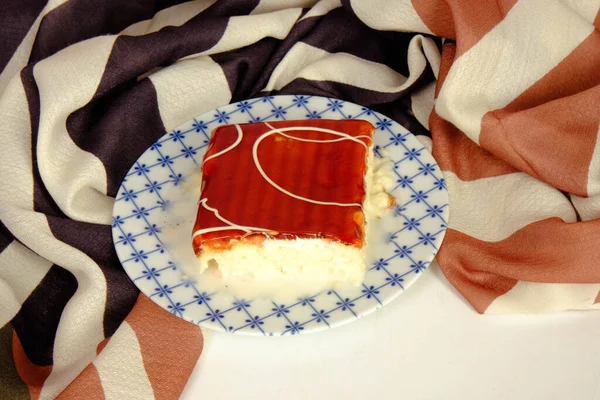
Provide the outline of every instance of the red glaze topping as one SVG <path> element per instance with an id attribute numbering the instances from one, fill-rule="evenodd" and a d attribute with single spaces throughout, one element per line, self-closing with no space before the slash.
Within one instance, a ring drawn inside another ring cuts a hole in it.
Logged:
<path id="1" fill-rule="evenodd" d="M 366 168 L 367 146 L 371 145 L 374 128 L 369 122 L 361 120 L 309 120 L 305 121 L 285 121 L 221 126 L 214 131 L 204 161 L 200 202 L 194 230 L 193 247 L 197 255 L 202 247 L 228 249 L 232 239 L 258 243 L 267 237 L 279 239 L 308 238 L 324 238 L 359 247 L 363 245 L 364 219 L 361 206 L 365 198 L 364 179 Z"/>

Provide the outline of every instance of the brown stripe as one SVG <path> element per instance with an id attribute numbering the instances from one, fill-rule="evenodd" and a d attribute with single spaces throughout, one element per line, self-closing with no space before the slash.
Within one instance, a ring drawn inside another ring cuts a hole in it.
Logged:
<path id="1" fill-rule="evenodd" d="M 600 303 L 600 291 L 594 301 L 594 304 Z"/>
<path id="2" fill-rule="evenodd" d="M 53 265 L 45 276 L 25 301 L 17 314 L 12 320 L 12 324 L 19 338 L 19 344 L 27 355 L 27 359 L 37 365 L 45 366 L 53 364 L 53 353 L 56 331 L 64 308 L 75 292 L 78 286 L 77 281 L 73 274 L 59 266 Z"/>
<path id="3" fill-rule="evenodd" d="M 34 66 L 30 65 L 21 71 L 21 80 L 23 84 L 28 104 L 31 129 L 31 141 L 32 163 L 34 210 L 44 214 L 66 218 L 66 216 L 55 202 L 49 193 L 44 184 L 39 171 L 37 157 L 37 146 L 39 129 L 40 105 L 39 91 L 33 75 L 33 70 Z"/>
<path id="4" fill-rule="evenodd" d="M 451 9 L 452 16 L 456 29 L 457 57 L 465 53 L 498 24 L 500 23 L 518 0 L 497 0 L 492 2 L 479 0 L 463 0 L 447 3 Z"/>
<path id="5" fill-rule="evenodd" d="M 550 218 L 527 225 L 502 241 L 494 242 L 486 242 L 467 235 L 461 232 L 449 229 L 444 241 L 444 245 L 440 250 L 440 264 L 445 264 L 449 269 L 456 260 L 462 261 L 465 270 L 490 273 L 517 280 L 546 283 L 600 283 L 600 254 L 597 250 L 600 233 L 600 219 L 574 223 L 566 223 L 558 218 Z"/>
<path id="6" fill-rule="evenodd" d="M 415 134 L 422 134 L 429 135 L 428 131 L 419 123 L 410 110 L 410 95 L 415 87 L 393 93 L 385 93 L 361 88 L 351 85 L 338 82 L 326 81 L 315 81 L 302 78 L 297 78 L 278 91 L 274 91 L 269 94 L 288 95 L 298 95 L 302 94 L 320 96 L 341 99 L 369 107 L 376 111 L 381 112 L 393 119 Z M 427 68 L 422 75 L 424 77 L 427 73 Z"/>
<path id="7" fill-rule="evenodd" d="M 101 160 L 106 169 L 107 177 L 107 195 L 116 197 L 121 181 L 131 166 L 145 150 L 166 132 L 160 116 L 155 89 L 150 80 L 146 78 L 139 82 L 132 82 L 120 87 L 119 91 L 107 96 L 97 98 L 87 105 L 71 114 L 67 119 L 67 129 L 71 137 L 78 147 L 95 155 Z"/>
<path id="8" fill-rule="evenodd" d="M 252 45 L 226 52 L 212 55 L 212 59 L 221 66 L 228 82 L 232 96 L 231 102 L 257 97 L 259 92 L 266 86 L 269 78 L 274 70 L 292 47 L 303 37 L 314 28 L 319 21 L 318 16 L 300 21 L 294 25 L 285 39 L 281 41 L 274 38 L 267 37 Z"/>
<path id="9" fill-rule="evenodd" d="M 157 67 L 163 67 L 171 64 L 183 57 L 205 51 L 216 45 L 222 37 L 231 16 L 247 14 L 258 4 L 257 0 L 224 0 L 216 2 L 200 14 L 194 17 L 181 26 L 177 27 L 168 27 L 157 32 L 141 36 L 119 36 L 114 43 L 103 77 L 96 93 L 95 99 L 107 94 L 122 85 L 136 81 L 139 76 Z"/>
<path id="10" fill-rule="evenodd" d="M 203 345 L 203 336 L 199 327 L 172 315 L 155 304 L 141 293 L 135 306 L 126 320 L 135 331 L 140 347 L 145 368 L 157 399 L 178 399 L 202 351 Z"/>
<path id="11" fill-rule="evenodd" d="M 289 40 L 300 41 L 331 53 L 341 52 L 351 54 L 366 60 L 384 64 L 407 77 L 409 73 L 406 55 L 398 58 L 398 54 L 407 54 L 410 41 L 416 35 L 413 33 L 388 31 L 384 32 L 372 29 L 360 20 L 355 14 L 345 7 L 339 7 L 322 16 L 307 18 L 298 22 L 291 33 Z"/>
<path id="12" fill-rule="evenodd" d="M 412 105 L 411 94 L 419 90 L 429 83 L 436 81 L 429 65 L 428 65 L 423 73 L 411 87 L 406 94 L 402 96 L 395 101 L 391 102 L 385 102 L 371 106 L 370 108 L 386 116 L 399 123 L 414 135 L 421 135 L 430 136 L 430 131 L 426 128 L 416 119 L 412 110 Z"/>
<path id="13" fill-rule="evenodd" d="M 2 29 L 2 44 L 0 47 L 0 72 L 2 72 L 29 31 L 40 13 L 46 4 L 48 0 L 31 0 L 27 1 L 19 0 L 2 0 L 2 11 L 0 14 L 0 26 Z"/>
<path id="14" fill-rule="evenodd" d="M 31 397 L 27 386 L 20 377 L 17 371 L 13 357 L 12 344 L 13 328 L 8 324 L 0 329 L 0 399 L 29 400 Z"/>
<path id="15" fill-rule="evenodd" d="M 232 103 L 242 100 L 257 97 L 259 92 L 265 87 L 272 72 L 278 63 L 286 53 L 280 52 L 283 45 L 279 40 L 272 38 L 265 38 L 252 45 L 231 51 L 217 54 L 210 56 L 214 61 L 219 64 L 223 71 L 228 83 L 232 96 Z M 277 59 L 277 63 L 273 62 Z"/>
<path id="16" fill-rule="evenodd" d="M 107 293 L 104 317 L 104 336 L 110 338 L 135 304 L 139 291 L 124 271 L 117 257 L 112 240 L 111 226 L 84 223 L 68 219 L 49 217 L 48 222 L 52 234 L 59 240 L 82 251 L 97 263 L 105 277 L 107 286 Z"/>
<path id="17" fill-rule="evenodd" d="M 57 400 L 79 400 L 83 399 L 88 400 L 104 400 L 105 397 L 99 374 L 94 364 L 92 362 L 79 374 L 75 380 L 71 382 L 67 388 L 62 391 L 57 398 Z"/>
<path id="18" fill-rule="evenodd" d="M 70 0 L 47 14 L 42 21 L 32 51 L 30 63 L 35 63 L 73 44 L 93 37 L 110 34 L 116 34 L 134 23 L 151 18 L 158 11 L 186 1 L 188 0 L 163 0 L 153 1 L 133 0 L 124 2 L 117 0 L 106 0 L 99 4 L 94 0 Z M 74 23 L 74 21 L 81 21 L 81 23 Z"/>
<path id="19" fill-rule="evenodd" d="M 14 237 L 1 221 L 0 222 L 0 253 L 9 246 L 12 241 L 13 241 Z"/>
<path id="20" fill-rule="evenodd" d="M 446 1 L 442 0 L 411 0 L 412 5 L 424 24 L 437 36 L 452 39 L 456 39 L 455 28 L 455 23 L 452 15 L 451 10 Z"/>
<path id="21" fill-rule="evenodd" d="M 105 166 L 108 174 L 107 188 L 109 196 L 115 196 L 122 179 L 135 160 L 153 143 L 166 132 L 161 120 L 154 87 L 148 78 L 137 81 L 138 77 L 155 68 L 168 65 L 187 55 L 198 53 L 213 47 L 221 38 L 227 26 L 229 16 L 251 11 L 256 5 L 256 1 L 235 2 L 229 1 L 219 1 L 180 27 L 168 27 L 157 32 L 141 36 L 120 36 L 115 41 L 99 86 L 92 101 L 87 105 L 71 114 L 67 121 L 67 129 L 72 140 L 81 148 L 97 156 Z"/>
<path id="22" fill-rule="evenodd" d="M 597 70 L 600 65 L 600 31 L 595 31 L 556 67 L 503 109 L 493 111 L 484 116 L 481 126 L 480 145 L 496 155 L 521 170 L 562 190 L 581 196 L 587 196 L 588 171 L 597 136 L 600 117 L 597 106 L 600 102 L 600 75 Z"/>
<path id="23" fill-rule="evenodd" d="M 595 29 L 600 29 L 600 10 L 599 10 L 594 21 L 594 26 L 597 28 Z"/>
<path id="24" fill-rule="evenodd" d="M 384 64 L 404 75 L 408 75 L 407 59 L 396 55 L 405 53 L 414 34 L 397 32 L 382 32 L 369 28 L 354 15 L 349 7 L 335 9 L 324 15 L 306 18 L 296 23 L 285 39 L 281 41 L 271 38 L 265 38 L 253 45 L 212 56 L 215 62 L 219 63 L 224 71 L 232 93 L 232 102 L 257 96 L 260 90 L 266 86 L 268 79 L 273 71 L 293 46 L 300 41 L 329 52 L 342 52 L 352 54 L 364 59 Z M 369 41 L 369 46 L 361 45 Z"/>
<path id="25" fill-rule="evenodd" d="M 43 385 L 52 370 L 52 365 L 42 366 L 37 365 L 30 361 L 25 352 L 18 337 L 16 332 L 13 332 L 12 341 L 12 345 L 13 357 L 16 369 L 21 378 L 27 385 L 32 399 L 36 400 L 38 399 Z"/>

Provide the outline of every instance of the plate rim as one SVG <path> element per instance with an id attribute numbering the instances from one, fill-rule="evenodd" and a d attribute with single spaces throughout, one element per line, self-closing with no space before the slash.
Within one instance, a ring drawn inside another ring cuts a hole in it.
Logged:
<path id="1" fill-rule="evenodd" d="M 130 280 L 140 291 L 161 308 L 179 318 L 205 329 L 216 331 L 225 332 L 236 335 L 255 336 L 292 336 L 296 333 L 304 335 L 321 332 L 332 328 L 336 328 L 358 320 L 366 316 L 376 312 L 396 299 L 410 287 L 428 268 L 423 271 L 401 289 L 383 297 L 379 303 L 371 304 L 358 312 L 353 316 L 335 321 L 330 324 L 319 324 L 301 332 L 293 332 L 289 335 L 279 331 L 277 335 L 263 333 L 259 330 L 241 328 L 232 332 L 219 325 L 208 320 L 201 322 L 197 322 L 184 316 L 173 313 L 168 310 L 152 298 L 149 292 L 136 283 L 135 279 L 124 265 L 117 249 L 118 230 L 114 229 L 114 222 L 111 227 L 113 245 L 120 264 Z M 353 102 L 332 97 L 315 95 L 297 94 L 287 94 L 283 95 L 269 95 L 240 100 L 236 102 L 229 103 L 187 119 L 176 127 L 167 131 L 140 154 L 130 167 L 121 181 L 117 190 L 116 200 L 123 187 L 124 180 L 134 171 L 138 162 L 156 143 L 161 142 L 168 138 L 169 134 L 178 130 L 182 127 L 189 125 L 192 121 L 197 122 L 202 116 L 212 113 L 216 113 L 222 108 L 235 106 L 241 103 L 257 102 L 264 99 L 279 99 L 299 97 L 310 98 L 319 98 L 332 102 L 337 100 L 343 104 L 349 104 L 355 106 L 379 116 L 385 117 L 393 123 L 397 124 L 421 143 L 428 156 L 433 160 L 443 178 L 444 173 L 430 150 L 412 132 L 399 122 L 367 107 Z M 444 214 L 446 225 L 441 234 L 442 235 L 437 248 L 442 246 L 447 234 L 448 224 L 450 220 L 450 201 L 447 186 L 445 189 L 446 204 Z M 118 208 L 119 203 L 115 200 L 111 214 L 113 221 Z M 323 289 L 308 298 L 314 298 L 328 291 Z M 437 251 L 429 261 L 429 265 L 437 258 Z M 228 125 L 228 121 L 224 121 L 216 126 Z M 308 117 L 294 120 L 310 120 Z M 342 120 L 344 119 L 325 118 L 325 119 Z M 259 123 L 264 121 L 257 121 L 252 123 Z"/>

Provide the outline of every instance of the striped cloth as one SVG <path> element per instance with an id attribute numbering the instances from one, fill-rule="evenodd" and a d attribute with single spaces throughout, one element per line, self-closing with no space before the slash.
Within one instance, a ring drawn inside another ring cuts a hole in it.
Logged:
<path id="1" fill-rule="evenodd" d="M 112 246 L 110 222 L 113 199 L 126 170 L 152 142 L 191 117 L 231 102 L 271 93 L 324 95 L 364 104 L 400 122 L 430 145 L 444 173 L 451 199 L 451 224 L 437 260 L 448 279 L 479 313 L 542 312 L 593 308 L 600 300 L 600 111 L 600 0 L 468 0 L 447 2 L 442 0 L 214 0 L 182 1 L 4 0 L 0 14 L 0 322 L 0 399 L 177 399 L 204 347 L 200 329 L 168 314 L 138 292 L 121 267 Z"/>

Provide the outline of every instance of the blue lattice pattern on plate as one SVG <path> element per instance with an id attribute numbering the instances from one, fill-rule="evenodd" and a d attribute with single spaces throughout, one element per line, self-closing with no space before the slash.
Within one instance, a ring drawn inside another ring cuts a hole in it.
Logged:
<path id="1" fill-rule="evenodd" d="M 365 107 L 335 99 L 298 95 L 294 96 L 273 96 L 238 102 L 202 115 L 168 133 L 150 147 L 136 162 L 122 182 L 115 204 L 112 228 L 117 253 L 127 273 L 144 294 L 173 314 L 204 327 L 235 333 L 267 335 L 291 335 L 324 329 L 349 322 L 374 311 L 396 297 L 418 278 L 435 257 L 445 233 L 448 219 L 448 201 L 446 185 L 438 165 L 419 140 L 394 121 Z M 380 234 L 385 236 L 372 259 L 364 283 L 360 287 L 325 291 L 284 304 L 275 300 L 237 298 L 229 294 L 205 291 L 201 282 L 195 282 L 186 277 L 172 260 L 162 238 L 163 232 L 160 215 L 168 206 L 170 193 L 191 173 L 198 170 L 212 131 L 221 124 L 310 119 L 366 119 L 376 127 L 374 153 L 379 156 L 383 151 L 394 163 L 396 185 L 393 191 L 398 203 L 388 218 L 390 228 Z"/>

